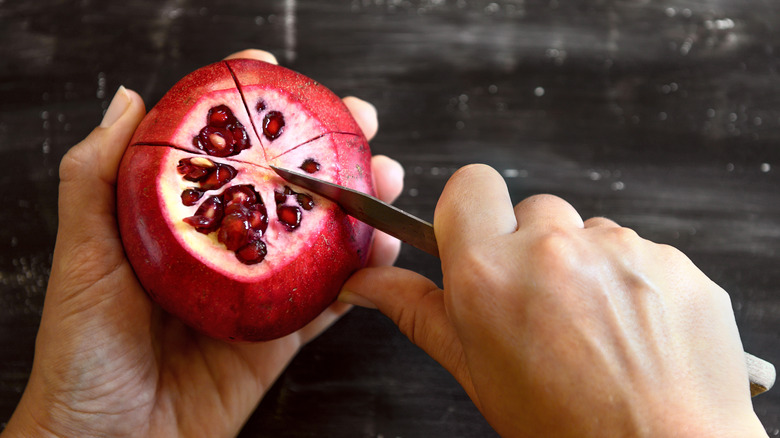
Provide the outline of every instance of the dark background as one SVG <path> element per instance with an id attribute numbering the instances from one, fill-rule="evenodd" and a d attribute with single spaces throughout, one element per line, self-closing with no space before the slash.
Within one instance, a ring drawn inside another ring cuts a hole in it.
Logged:
<path id="1" fill-rule="evenodd" d="M 23 390 L 30 368 L 56 233 L 57 169 L 63 153 L 96 126 L 119 84 L 139 91 L 150 108 L 182 75 L 249 46 L 272 51 L 283 64 L 321 81 L 340 95 L 356 95 L 377 105 L 381 130 L 372 145 L 374 152 L 394 156 L 406 167 L 406 188 L 396 205 L 429 219 L 444 182 L 458 166 L 477 161 L 493 165 L 504 175 L 516 202 L 533 193 L 550 192 L 566 198 L 586 217 L 602 214 L 636 230 L 644 237 L 679 247 L 730 294 L 746 350 L 779 365 L 778 333 L 780 329 L 780 146 L 780 56 L 780 3 L 771 0 L 653 1 L 506 0 L 502 1 L 423 0 L 265 1 L 219 0 L 0 0 L 0 426 L 7 421 Z M 379 313 L 358 308 L 302 351 L 250 419 L 242 436 L 445 437 L 494 436 L 454 379 L 408 341 Z M 754 398 L 755 408 L 770 436 L 780 436 L 780 389 Z M 441 280 L 437 259 L 405 246 L 398 264 Z"/>

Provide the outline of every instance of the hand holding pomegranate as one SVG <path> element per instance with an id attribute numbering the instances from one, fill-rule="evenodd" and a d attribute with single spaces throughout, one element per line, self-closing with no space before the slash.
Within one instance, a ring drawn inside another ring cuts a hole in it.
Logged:
<path id="1" fill-rule="evenodd" d="M 145 112 L 141 97 L 129 90 L 120 87 L 99 127 L 65 155 L 60 168 L 59 229 L 31 376 L 20 403 L 2 436 L 192 436 L 215 437 L 235 435 L 261 398 L 302 345 L 318 335 L 343 314 L 350 306 L 336 302 L 302 329 L 271 342 L 230 344 L 199 334 L 153 304 L 137 280 L 123 250 L 117 225 L 115 192 L 120 159 Z M 401 191 L 403 168 L 388 157 L 376 156 L 370 162 L 378 197 L 391 202 Z M 393 264 L 400 246 L 396 240 L 377 232 L 367 261 L 370 266 Z M 376 114 L 370 105 L 353 97 L 343 99 L 366 137 L 371 138 L 377 130 Z M 231 58 L 254 58 L 275 63 L 274 57 L 265 52 L 244 51 Z"/>
<path id="2" fill-rule="evenodd" d="M 752 409 L 743 351 L 728 295 L 674 248 L 653 243 L 603 217 L 583 221 L 574 208 L 559 198 L 546 195 L 531 197 L 513 207 L 501 175 L 486 166 L 473 165 L 456 172 L 445 187 L 435 211 L 434 224 L 442 261 L 444 290 L 419 274 L 393 267 L 370 268 L 358 272 L 345 284 L 340 300 L 379 309 L 397 324 L 401 331 L 454 375 L 493 427 L 504 437 L 709 436 L 767 436 Z"/>

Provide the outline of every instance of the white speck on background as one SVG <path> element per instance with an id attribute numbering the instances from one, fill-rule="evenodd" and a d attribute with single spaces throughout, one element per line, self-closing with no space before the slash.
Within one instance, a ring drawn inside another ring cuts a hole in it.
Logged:
<path id="1" fill-rule="evenodd" d="M 295 0 L 285 0 L 284 7 L 284 25 L 285 57 L 288 63 L 294 61 L 296 57 L 296 5 Z"/>
<path id="2" fill-rule="evenodd" d="M 528 171 L 523 169 L 519 169 L 510 168 L 506 169 L 502 172 L 502 173 L 505 178 L 524 178 L 528 176 Z"/>

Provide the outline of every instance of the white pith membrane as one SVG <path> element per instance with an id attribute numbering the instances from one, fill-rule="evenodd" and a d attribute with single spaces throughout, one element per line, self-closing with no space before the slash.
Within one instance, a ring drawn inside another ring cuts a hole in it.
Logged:
<path id="1" fill-rule="evenodd" d="M 299 167 L 309 158 L 321 165 L 311 176 L 338 184 L 339 170 L 336 141 L 345 133 L 323 133 L 321 124 L 310 117 L 300 105 L 293 104 L 276 90 L 250 87 L 243 90 L 245 95 L 252 94 L 245 105 L 236 89 L 221 90 L 202 97 L 197 101 L 176 133 L 174 147 L 169 147 L 161 163 L 157 187 L 162 214 L 180 244 L 197 259 L 210 268 L 240 281 L 258 281 L 278 272 L 306 248 L 315 245 L 318 239 L 326 239 L 325 230 L 333 210 L 338 208 L 332 202 L 291 184 L 278 177 L 268 165 L 272 164 L 295 171 L 304 172 Z M 199 206 L 211 196 L 222 194 L 228 187 L 249 184 L 261 198 L 267 212 L 268 226 L 261 240 L 266 244 L 267 254 L 260 263 L 244 264 L 218 240 L 216 231 L 205 235 L 182 219 L 195 215 Z M 252 146 L 236 155 L 224 158 L 211 156 L 193 146 L 192 140 L 206 124 L 209 109 L 220 105 L 227 105 L 247 132 Z M 199 183 L 186 180 L 176 169 L 181 159 L 204 156 L 213 162 L 229 165 L 237 170 L 237 175 L 222 187 L 206 191 L 195 205 L 187 206 L 182 203 L 181 193 L 189 188 L 199 189 Z M 294 205 L 300 209 L 302 218 L 299 228 L 290 230 L 278 220 L 274 191 L 281 192 L 285 186 L 313 197 L 314 207 L 307 211 L 296 203 L 294 195 L 288 197 L 285 205 Z M 269 111 L 280 111 L 284 117 L 284 130 L 275 140 L 262 139 L 262 119 Z M 255 110 L 258 98 L 263 98 L 265 109 L 259 113 Z M 247 117 L 247 108 L 253 115 L 254 125 Z"/>

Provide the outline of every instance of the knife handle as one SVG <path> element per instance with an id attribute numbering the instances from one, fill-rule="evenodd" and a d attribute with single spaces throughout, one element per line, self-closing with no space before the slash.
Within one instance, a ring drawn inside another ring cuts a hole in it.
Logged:
<path id="1" fill-rule="evenodd" d="M 745 352 L 745 356 L 749 379 L 751 395 L 753 397 L 766 391 L 772 388 L 775 382 L 776 376 L 776 371 L 774 365 L 769 362 Z"/>

